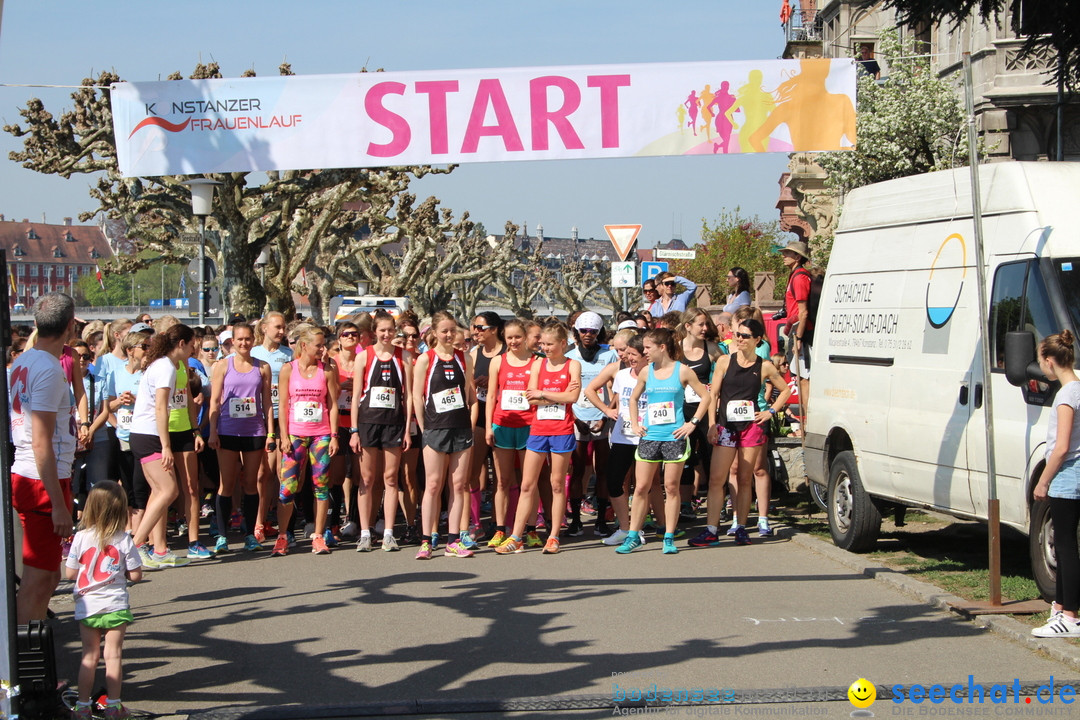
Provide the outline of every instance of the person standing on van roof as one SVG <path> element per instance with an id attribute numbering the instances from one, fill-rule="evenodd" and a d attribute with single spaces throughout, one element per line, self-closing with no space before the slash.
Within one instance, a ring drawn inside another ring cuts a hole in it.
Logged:
<path id="1" fill-rule="evenodd" d="M 1035 500 L 1048 500 L 1054 533 L 1057 570 L 1055 597 L 1047 623 L 1030 631 L 1034 637 L 1080 637 L 1080 554 L 1077 542 L 1077 529 L 1080 524 L 1080 398 L 1080 383 L 1074 371 L 1074 336 L 1067 328 L 1060 333 L 1046 337 L 1038 348 L 1039 367 L 1049 381 L 1058 380 L 1062 384 L 1053 402 L 1054 411 L 1050 416 L 1047 432 L 1045 465 L 1033 491 Z"/>
<path id="2" fill-rule="evenodd" d="M 785 293 L 785 307 L 787 322 L 785 333 L 793 340 L 791 353 L 798 353 L 797 366 L 800 379 L 800 398 L 809 398 L 810 352 L 812 336 L 803 336 L 808 332 L 809 304 L 811 288 L 811 274 L 805 267 L 810 258 L 807 243 L 800 241 L 791 241 L 782 252 L 783 263 L 791 271 Z"/>

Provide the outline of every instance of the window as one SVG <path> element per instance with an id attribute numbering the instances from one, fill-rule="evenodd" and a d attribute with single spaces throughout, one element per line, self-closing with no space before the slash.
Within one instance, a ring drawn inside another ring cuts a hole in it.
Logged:
<path id="1" fill-rule="evenodd" d="M 16 263 L 16 270 L 17 276 L 22 277 L 25 275 L 25 265 L 22 263 Z"/>
<path id="2" fill-rule="evenodd" d="M 64 254 L 61 250 L 59 246 L 54 246 L 53 251 L 53 258 L 63 258 Z"/>
<path id="3" fill-rule="evenodd" d="M 1006 332 L 1025 330 L 1034 333 L 1036 345 L 1045 337 L 1059 330 L 1049 300 L 1042 274 L 1035 260 L 1001 265 L 995 273 L 990 312 L 991 355 L 996 369 L 1004 369 L 1005 349 L 1004 344 Z"/>
<path id="4" fill-rule="evenodd" d="M 16 244 L 13 249 L 14 256 L 18 257 L 22 257 L 26 255 L 26 251 L 22 249 L 20 245 Z"/>
<path id="5" fill-rule="evenodd" d="M 27 239 L 40 239 L 40 238 L 34 229 L 30 228 L 27 232 Z"/>
<path id="6" fill-rule="evenodd" d="M 30 264 L 30 277 L 38 277 L 38 270 L 39 266 L 35 264 Z"/>

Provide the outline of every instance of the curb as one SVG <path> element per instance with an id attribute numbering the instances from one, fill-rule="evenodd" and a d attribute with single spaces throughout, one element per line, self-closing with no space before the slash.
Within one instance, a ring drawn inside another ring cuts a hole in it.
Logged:
<path id="1" fill-rule="evenodd" d="M 834 561 L 940 610 L 961 615 L 949 604 L 967 602 L 937 587 L 888 568 L 873 564 L 860 555 L 848 552 L 790 526 L 789 539 L 807 549 Z M 1030 633 L 1031 627 L 1013 618 L 1001 615 L 981 615 L 968 617 L 974 624 L 1034 651 L 1039 651 L 1080 671 L 1080 645 L 1071 642 L 1033 637 Z"/>

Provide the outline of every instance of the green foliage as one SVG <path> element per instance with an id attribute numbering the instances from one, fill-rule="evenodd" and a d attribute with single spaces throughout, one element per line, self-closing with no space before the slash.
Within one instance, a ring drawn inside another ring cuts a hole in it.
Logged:
<path id="1" fill-rule="evenodd" d="M 743 267 L 753 280 L 755 272 L 773 272 L 777 279 L 773 300 L 782 298 L 784 285 L 778 278 L 787 277 L 779 251 L 787 240 L 777 221 L 762 221 L 756 216 L 749 218 L 742 216 L 738 207 L 733 211 L 723 210 L 713 225 L 703 218 L 702 233 L 703 244 L 695 247 L 696 259 L 671 261 L 670 267 L 672 271 L 708 288 L 714 303 L 722 304 L 729 292 L 726 277 L 732 267 Z"/>
<path id="2" fill-rule="evenodd" d="M 94 307 L 107 306 L 148 306 L 150 300 L 161 299 L 163 278 L 165 298 L 181 297 L 179 291 L 180 279 L 186 267 L 180 265 L 165 265 L 157 264 L 132 272 L 123 272 L 110 264 L 105 264 L 101 266 L 103 290 L 97 279 L 95 272 L 81 276 L 75 284 L 76 304 Z M 196 302 L 196 283 L 189 280 L 186 289 L 193 308 Z M 140 260 L 149 260 L 156 256 L 152 251 L 144 251 L 138 255 Z"/>
<path id="3" fill-rule="evenodd" d="M 857 148 L 853 151 L 822 153 L 816 160 L 829 174 L 827 185 L 839 191 L 846 191 L 872 183 L 966 165 L 967 157 L 964 115 L 956 88 L 948 81 L 938 77 L 931 67 L 930 58 L 919 54 L 910 38 L 902 42 L 894 28 L 881 32 L 877 55 L 887 61 L 889 75 L 880 85 L 866 73 L 861 73 L 858 83 Z"/>

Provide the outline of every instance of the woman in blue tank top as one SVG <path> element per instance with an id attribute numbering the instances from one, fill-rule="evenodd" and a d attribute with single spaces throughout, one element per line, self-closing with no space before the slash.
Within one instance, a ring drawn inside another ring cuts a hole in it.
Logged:
<path id="1" fill-rule="evenodd" d="M 708 397 L 708 390 L 688 366 L 675 360 L 681 353 L 671 330 L 657 329 L 645 334 L 643 342 L 645 353 L 650 362 L 645 372 L 640 374 L 628 406 L 634 408 L 644 393 L 647 400 L 644 428 L 635 413 L 630 414 L 631 430 L 643 438 L 638 444 L 635 495 L 631 510 L 631 529 L 623 543 L 615 550 L 621 554 L 629 553 L 643 544 L 640 535 L 648 508 L 648 498 L 659 464 L 664 464 L 665 508 L 665 531 L 663 549 L 664 554 L 678 553 L 674 540 L 680 505 L 679 485 L 684 463 L 689 454 L 688 437 L 707 414 L 709 403 L 701 403 L 696 413 L 688 420 L 684 420 L 683 407 L 686 386 L 690 387 L 701 397 Z"/>

